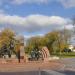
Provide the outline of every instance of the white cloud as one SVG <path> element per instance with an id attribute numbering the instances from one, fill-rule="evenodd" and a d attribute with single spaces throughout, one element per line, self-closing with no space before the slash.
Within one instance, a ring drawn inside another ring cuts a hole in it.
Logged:
<path id="1" fill-rule="evenodd" d="M 49 2 L 56 1 L 54 0 L 0 0 L 0 5 L 4 4 L 2 3 L 7 3 L 18 4 L 18 5 L 26 3 L 45 3 L 45 4 Z"/>
<path id="2" fill-rule="evenodd" d="M 28 3 L 29 4 L 33 3 L 38 4 L 47 4 L 53 2 L 57 2 L 61 3 L 64 7 L 68 8 L 73 7 L 75 7 L 75 0 L 0 0 L 0 5 L 4 4 L 2 3 L 12 4 L 19 5 Z M 7 8 L 10 8 L 8 6 L 7 4 Z"/>
<path id="3" fill-rule="evenodd" d="M 27 24 L 31 23 L 29 24 L 33 24 L 41 26 L 45 26 L 46 24 L 46 26 L 53 25 L 61 25 L 66 24 L 68 19 L 65 20 L 64 18 L 57 16 L 50 16 L 38 15 L 32 15 L 27 17 L 26 16 L 26 21 L 29 23 Z"/>
<path id="4" fill-rule="evenodd" d="M 7 15 L 1 14 L 0 17 L 0 23 L 10 24 L 17 25 L 21 25 L 25 26 L 27 24 L 35 24 L 41 26 L 54 24 L 58 25 L 62 25 L 68 23 L 66 22 L 70 20 L 68 19 L 67 19 L 57 16 L 51 16 L 37 15 L 31 15 L 26 17 L 14 16 Z"/>
<path id="5" fill-rule="evenodd" d="M 17 4 L 30 3 L 47 3 L 53 0 L 12 0 L 12 3 Z"/>
<path id="6" fill-rule="evenodd" d="M 52 2 L 60 2 L 64 7 L 68 8 L 73 7 L 75 7 L 75 0 L 12 0 L 12 2 L 10 3 L 21 5 L 19 4 L 28 3 L 35 3 L 39 4 L 37 3 L 42 3 L 46 4 Z"/>
<path id="7" fill-rule="evenodd" d="M 75 0 L 58 0 L 63 6 L 67 8 L 74 7 L 75 7 Z"/>
<path id="8" fill-rule="evenodd" d="M 43 34 L 42 34 L 38 33 L 40 34 L 28 35 L 24 35 L 25 38 L 29 38 L 37 36 L 43 37 L 45 35 Z"/>
<path id="9" fill-rule="evenodd" d="M 37 15 L 32 15 L 25 17 L 16 16 L 12 16 L 8 15 L 0 14 L 0 27 L 5 27 L 6 29 L 6 27 L 14 29 L 15 31 L 24 32 L 30 32 L 30 33 L 34 32 L 47 31 L 56 30 L 54 29 L 58 30 L 56 29 L 62 29 L 64 25 L 67 25 L 71 23 L 71 20 L 70 19 L 66 19 L 59 16 L 51 16 Z"/>
<path id="10" fill-rule="evenodd" d="M 0 14 L 4 14 L 6 12 L 2 9 L 0 9 Z"/>
<path id="11" fill-rule="evenodd" d="M 26 19 L 18 16 L 12 16 L 8 15 L 0 14 L 0 22 L 1 24 L 5 24 L 18 25 L 23 25 L 25 20 Z"/>
<path id="12" fill-rule="evenodd" d="M 73 29 L 73 25 L 71 24 L 67 25 L 66 24 L 65 28 L 71 30 Z"/>

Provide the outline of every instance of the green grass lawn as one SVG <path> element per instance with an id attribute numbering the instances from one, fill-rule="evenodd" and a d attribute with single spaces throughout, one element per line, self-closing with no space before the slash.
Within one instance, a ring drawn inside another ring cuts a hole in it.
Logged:
<path id="1" fill-rule="evenodd" d="M 52 55 L 58 56 L 62 58 L 69 58 L 73 57 L 71 58 L 75 57 L 75 52 L 70 52 L 68 53 L 65 52 L 61 53 L 61 55 L 58 53 Z"/>

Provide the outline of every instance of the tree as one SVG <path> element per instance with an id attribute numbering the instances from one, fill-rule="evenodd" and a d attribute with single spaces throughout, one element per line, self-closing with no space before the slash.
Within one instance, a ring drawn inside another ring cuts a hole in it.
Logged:
<path id="1" fill-rule="evenodd" d="M 4 29 L 0 34 L 0 47 L 1 49 L 0 50 L 2 50 L 1 53 L 2 51 L 4 55 L 5 54 L 7 53 L 9 57 L 11 57 L 11 53 L 12 53 L 14 49 L 14 45 L 13 47 L 15 39 L 14 38 L 15 34 L 12 30 L 8 29 Z M 7 49 L 4 49 L 5 48 Z"/>
<path id="2" fill-rule="evenodd" d="M 27 43 L 26 52 L 29 53 L 34 49 L 35 49 L 35 48 L 40 46 L 40 37 L 30 37 L 32 38 L 28 39 Z"/>
<path id="3" fill-rule="evenodd" d="M 68 47 L 68 42 L 67 41 L 69 40 L 66 40 L 70 38 L 70 32 L 69 34 L 68 30 L 64 30 L 62 31 L 53 31 L 46 34 L 44 35 L 46 36 L 41 37 L 37 36 L 39 37 L 35 36 L 37 37 L 31 37 L 27 42 L 26 50 L 27 49 L 26 51 L 30 52 L 34 49 L 32 48 L 35 48 L 36 44 L 40 50 L 43 46 L 44 46 L 48 47 L 50 54 L 58 52 L 61 54 L 61 53 L 65 47 Z M 65 32 L 64 33 L 64 31 L 65 31 Z"/>
<path id="4" fill-rule="evenodd" d="M 56 31 L 48 33 L 45 35 L 46 41 L 46 45 L 48 48 L 51 54 L 53 51 L 53 45 L 56 40 L 57 42 L 58 36 L 58 32 Z"/>

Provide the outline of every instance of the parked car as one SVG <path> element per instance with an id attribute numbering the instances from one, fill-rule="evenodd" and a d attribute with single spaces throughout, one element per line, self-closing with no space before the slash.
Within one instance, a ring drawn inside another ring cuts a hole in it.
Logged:
<path id="1" fill-rule="evenodd" d="M 64 47 L 63 52 L 72 52 L 71 49 L 65 48 Z"/>

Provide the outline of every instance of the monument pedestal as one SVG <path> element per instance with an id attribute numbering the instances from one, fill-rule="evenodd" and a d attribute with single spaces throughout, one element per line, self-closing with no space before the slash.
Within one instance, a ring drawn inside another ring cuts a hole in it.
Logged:
<path id="1" fill-rule="evenodd" d="M 21 62 L 26 62 L 26 57 L 24 49 L 24 46 L 20 46 L 20 58 Z"/>
<path id="2" fill-rule="evenodd" d="M 46 57 L 48 58 L 44 58 L 44 62 L 49 62 L 50 60 L 49 61 L 50 57 Z"/>

